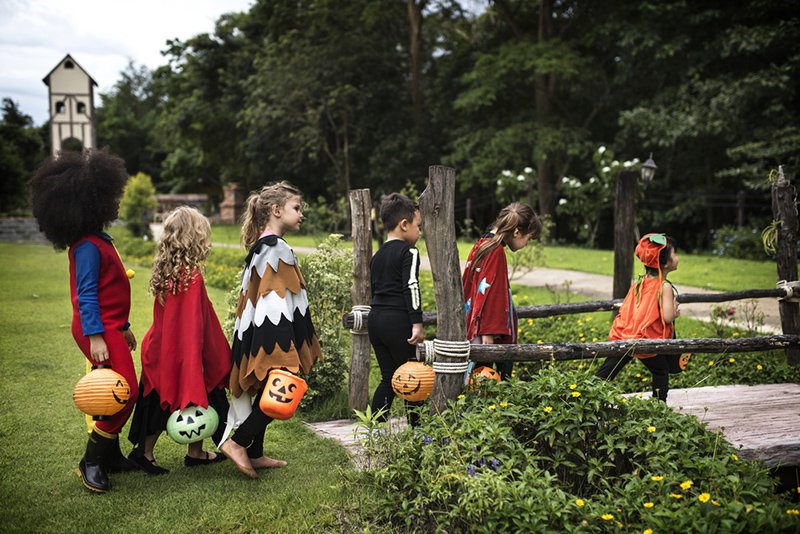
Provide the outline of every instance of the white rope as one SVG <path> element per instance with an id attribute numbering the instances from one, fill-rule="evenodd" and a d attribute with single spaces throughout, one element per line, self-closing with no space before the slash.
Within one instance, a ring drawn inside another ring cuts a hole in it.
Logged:
<path id="1" fill-rule="evenodd" d="M 350 330 L 351 334 L 358 335 L 364 335 L 368 333 L 368 331 L 364 324 L 362 312 L 367 315 L 372 308 L 368 305 L 353 305 L 351 312 L 353 316 L 353 328 Z"/>
<path id="2" fill-rule="evenodd" d="M 434 361 L 432 365 L 434 372 L 438 373 L 451 374 L 463 374 L 468 370 L 470 362 L 469 361 L 459 362 L 438 362 Z"/>
<path id="3" fill-rule="evenodd" d="M 437 373 L 452 374 L 460 374 L 464 373 L 468 370 L 469 364 L 470 345 L 469 341 L 451 341 L 435 339 L 431 342 L 425 341 L 426 363 L 432 363 L 433 370 Z M 437 361 L 439 356 L 463 359 L 463 361 L 455 362 L 447 362 Z"/>
<path id="4" fill-rule="evenodd" d="M 424 357 L 424 362 L 429 365 L 433 364 L 434 360 L 434 345 L 432 340 L 424 340 L 423 343 L 425 352 Z"/>

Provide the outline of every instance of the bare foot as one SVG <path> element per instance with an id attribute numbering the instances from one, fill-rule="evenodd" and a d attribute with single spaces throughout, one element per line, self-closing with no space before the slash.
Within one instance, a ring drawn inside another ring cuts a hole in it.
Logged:
<path id="1" fill-rule="evenodd" d="M 255 469 L 278 468 L 283 467 L 287 465 L 287 461 L 273 459 L 265 456 L 263 456 L 254 459 L 250 459 L 252 467 Z"/>
<path id="2" fill-rule="evenodd" d="M 219 448 L 220 451 L 233 462 L 236 468 L 243 474 L 252 479 L 257 479 L 258 477 L 247 455 L 246 449 L 229 439 L 222 444 Z"/>

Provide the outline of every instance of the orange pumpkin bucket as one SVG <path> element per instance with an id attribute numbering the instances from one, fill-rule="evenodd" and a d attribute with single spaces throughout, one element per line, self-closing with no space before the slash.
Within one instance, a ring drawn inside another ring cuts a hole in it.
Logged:
<path id="1" fill-rule="evenodd" d="M 485 380 L 493 380 L 500 383 L 501 379 L 500 374 L 494 369 L 490 367 L 486 366 L 480 366 L 475 369 L 471 374 L 469 382 L 471 386 L 475 382 L 479 382 Z"/>
<path id="2" fill-rule="evenodd" d="M 435 380 L 435 373 L 432 368 L 421 362 L 413 361 L 409 361 L 398 368 L 393 375 L 391 384 L 393 389 L 396 394 L 405 400 L 414 402 L 423 401 L 431 394 Z"/>
<path id="3" fill-rule="evenodd" d="M 307 383 L 301 378 L 287 371 L 279 369 L 274 369 L 269 372 L 263 393 L 259 402 L 260 409 L 268 416 L 274 419 L 285 420 L 290 419 L 296 411 L 303 396 L 308 388 Z"/>
<path id="4" fill-rule="evenodd" d="M 73 394 L 73 399 L 78 409 L 88 415 L 92 416 L 94 420 L 104 420 L 122 410 L 128 402 L 130 397 L 130 388 L 125 378 L 108 367 L 104 366 L 97 366 L 77 382 Z"/>

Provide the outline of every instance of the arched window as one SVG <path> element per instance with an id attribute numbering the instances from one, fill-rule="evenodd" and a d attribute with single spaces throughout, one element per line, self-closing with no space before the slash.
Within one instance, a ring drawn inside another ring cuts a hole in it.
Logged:
<path id="1" fill-rule="evenodd" d="M 55 105 L 55 111 L 58 115 L 59 114 L 65 113 L 66 109 L 65 103 L 62 101 L 57 101 Z"/>
<path id="2" fill-rule="evenodd" d="M 67 60 L 64 64 L 64 68 L 67 69 L 73 69 L 74 67 L 74 63 L 71 61 Z"/>
<path id="3" fill-rule="evenodd" d="M 86 104 L 82 102 L 78 102 L 77 105 L 77 113 L 86 113 Z"/>

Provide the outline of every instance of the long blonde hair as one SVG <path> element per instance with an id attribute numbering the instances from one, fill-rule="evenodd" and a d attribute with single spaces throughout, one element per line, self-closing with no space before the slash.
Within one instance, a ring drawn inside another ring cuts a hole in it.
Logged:
<path id="1" fill-rule="evenodd" d="M 162 304 L 169 291 L 174 295 L 187 289 L 195 273 L 203 268 L 204 262 L 211 247 L 211 230 L 209 222 L 197 209 L 187 206 L 181 206 L 169 213 L 164 222 L 163 233 L 157 247 L 157 251 L 153 264 L 150 291 Z"/>
<path id="2" fill-rule="evenodd" d="M 248 251 L 256 242 L 270 219 L 273 207 L 282 207 L 293 196 L 302 197 L 302 193 L 293 185 L 287 181 L 282 181 L 269 184 L 250 194 L 245 204 L 245 209 L 241 221 L 241 243 Z"/>
<path id="3" fill-rule="evenodd" d="M 518 202 L 513 202 L 501 210 L 497 218 L 490 228 L 496 228 L 495 235 L 481 243 L 478 247 L 469 269 L 474 270 L 489 253 L 503 243 L 509 237 L 513 235 L 514 230 L 519 229 L 522 235 L 530 235 L 532 239 L 536 239 L 540 234 L 542 229 L 542 223 L 533 209 L 528 205 Z"/>

